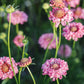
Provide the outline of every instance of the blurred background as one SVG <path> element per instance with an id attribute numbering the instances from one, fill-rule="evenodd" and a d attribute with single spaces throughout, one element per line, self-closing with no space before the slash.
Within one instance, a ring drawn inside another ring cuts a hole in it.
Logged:
<path id="1" fill-rule="evenodd" d="M 49 0 L 0 0 L 0 7 L 4 7 L 4 9 L 7 5 L 11 4 L 11 5 L 15 3 L 15 7 L 21 11 L 24 11 L 28 16 L 28 21 L 22 25 L 19 25 L 19 29 L 24 32 L 24 36 L 25 34 L 29 41 L 29 42 L 26 48 L 25 52 L 27 52 L 33 59 L 34 57 L 33 63 L 35 63 L 35 65 L 33 65 L 29 66 L 36 80 L 37 84 L 46 84 L 47 80 L 44 80 L 44 76 L 41 75 L 42 72 L 41 71 L 42 62 L 45 52 L 45 50 L 41 48 L 39 44 L 38 45 L 38 40 L 41 35 L 45 33 L 51 33 L 52 31 L 52 27 L 45 11 L 42 7 L 42 6 L 45 2 L 49 3 Z M 84 84 L 84 36 L 81 40 L 80 38 L 79 40 L 76 44 L 75 50 L 74 50 L 69 58 L 61 57 L 60 58 L 65 60 L 67 61 L 69 66 L 69 70 L 67 76 L 60 80 L 60 84 Z M 16 30 L 14 25 L 11 25 L 11 50 L 12 56 L 16 61 L 16 62 L 20 61 L 22 53 L 22 51 L 18 49 L 13 42 L 13 40 L 16 35 Z M 7 34 L 7 30 L 4 26 L 5 23 L 8 23 L 7 18 L 7 14 L 4 10 L 3 13 L 4 14 L 0 14 L 0 33 L 3 32 Z M 27 70 L 25 69 L 26 70 L 22 71 L 21 78 L 21 84 L 33 84 L 32 80 Z M 7 47 L 0 38 L 0 56 L 8 56 L 8 51 Z M 72 49 L 73 41 L 68 41 L 63 37 L 62 36 L 62 40 L 61 44 L 66 44 L 70 46 Z M 55 51 L 55 49 L 51 49 L 53 50 L 49 50 L 47 57 L 47 59 L 54 57 Z M 15 84 L 15 82 L 14 78 L 10 80 L 9 80 L 7 84 Z M 84 0 L 80 0 L 80 7 L 84 8 Z M 83 24 L 84 24 L 84 20 L 80 19 L 77 21 L 80 22 Z M 56 82 L 52 82 L 50 78 L 50 82 L 47 84 L 56 84 Z M 46 79 L 49 78 L 48 75 Z M 0 13 L 2 13 L 1 9 L 0 12 Z M 0 80 L 1 83 L 3 81 L 1 80 Z"/>

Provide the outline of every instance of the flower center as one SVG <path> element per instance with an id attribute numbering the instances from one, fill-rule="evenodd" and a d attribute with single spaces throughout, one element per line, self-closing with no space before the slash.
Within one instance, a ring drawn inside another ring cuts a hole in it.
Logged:
<path id="1" fill-rule="evenodd" d="M 76 15 L 80 16 L 81 14 L 81 10 L 76 10 L 75 13 Z"/>
<path id="2" fill-rule="evenodd" d="M 76 27 L 72 27 L 71 26 L 70 31 L 75 32 L 79 29 Z"/>
<path id="3" fill-rule="evenodd" d="M 70 2 L 72 0 L 67 0 L 65 1 Z"/>
<path id="4" fill-rule="evenodd" d="M 64 10 L 58 9 L 60 10 L 55 11 L 54 16 L 59 18 L 63 18 L 61 17 L 65 16 L 65 14 Z"/>
<path id="5" fill-rule="evenodd" d="M 7 73 L 9 71 L 9 67 L 5 62 L 2 66 L 2 71 L 3 73 Z"/>
<path id="6" fill-rule="evenodd" d="M 22 60 L 21 58 L 21 63 L 26 63 L 28 60 L 28 58 L 23 58 Z"/>
<path id="7" fill-rule="evenodd" d="M 21 38 L 17 40 L 19 41 L 17 42 L 22 43 L 22 39 Z"/>
<path id="8" fill-rule="evenodd" d="M 54 0 L 56 4 L 57 3 L 59 4 L 62 3 L 62 0 Z"/>
<path id="9" fill-rule="evenodd" d="M 53 65 L 52 63 L 51 68 L 57 70 L 60 68 L 60 65 L 56 63 L 54 64 Z"/>

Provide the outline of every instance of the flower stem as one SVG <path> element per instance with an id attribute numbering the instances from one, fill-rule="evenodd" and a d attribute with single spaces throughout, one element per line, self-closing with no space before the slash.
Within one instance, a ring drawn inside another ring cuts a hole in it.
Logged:
<path id="1" fill-rule="evenodd" d="M 8 35 L 8 51 L 11 64 L 14 75 L 16 82 L 18 84 L 18 83 L 14 70 L 11 57 L 10 44 L 10 33 L 11 21 L 11 12 L 10 15 L 9 22 Z"/>
<path id="2" fill-rule="evenodd" d="M 6 40 L 7 39 L 2 39 L 4 42 L 7 47 L 8 45 L 8 44 Z"/>
<path id="3" fill-rule="evenodd" d="M 16 26 L 16 32 L 18 35 L 19 28 L 17 23 Z"/>
<path id="4" fill-rule="evenodd" d="M 59 84 L 59 80 L 57 78 L 57 84 Z"/>
<path id="5" fill-rule="evenodd" d="M 61 40 L 61 23 L 59 26 L 59 46 L 60 48 Z"/>
<path id="6" fill-rule="evenodd" d="M 26 66 L 32 78 L 34 84 L 36 84 L 35 80 L 28 66 Z"/>
<path id="7" fill-rule="evenodd" d="M 22 68 L 22 66 L 19 71 L 18 80 L 19 84 L 20 84 L 20 79 Z M 25 46 L 24 44 L 23 49 L 22 58 L 24 58 L 24 56 Z"/>
<path id="8" fill-rule="evenodd" d="M 23 49 L 22 58 L 24 58 L 24 56 L 25 46 L 24 44 Z"/>
<path id="9" fill-rule="evenodd" d="M 75 41 L 73 41 L 73 50 L 75 47 Z"/>

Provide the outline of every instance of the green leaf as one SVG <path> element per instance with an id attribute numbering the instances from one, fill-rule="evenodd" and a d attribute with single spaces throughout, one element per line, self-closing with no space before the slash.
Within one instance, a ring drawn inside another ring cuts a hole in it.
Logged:
<path id="1" fill-rule="evenodd" d="M 1 84 L 6 84 L 7 83 L 9 79 L 8 78 L 4 80 L 3 80 Z"/>

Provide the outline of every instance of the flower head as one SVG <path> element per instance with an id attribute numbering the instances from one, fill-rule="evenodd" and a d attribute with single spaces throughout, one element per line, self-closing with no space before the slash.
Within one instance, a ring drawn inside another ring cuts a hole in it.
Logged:
<path id="1" fill-rule="evenodd" d="M 64 62 L 66 61 L 59 59 L 61 58 L 55 59 L 57 58 L 52 58 L 48 60 L 42 65 L 43 73 L 43 75 L 47 75 L 54 81 L 58 79 L 58 78 L 61 79 L 62 79 L 62 76 L 66 76 L 67 72 L 68 69 L 69 71 L 67 62 Z"/>
<path id="2" fill-rule="evenodd" d="M 44 3 L 42 6 L 43 9 L 49 9 L 49 3 Z"/>
<path id="3" fill-rule="evenodd" d="M 24 41 L 24 36 L 20 35 L 17 35 L 14 39 L 13 41 L 15 45 L 20 47 L 24 46 L 23 39 Z"/>
<path id="4" fill-rule="evenodd" d="M 14 75 L 13 72 L 11 64 L 10 59 L 9 57 L 0 57 L 0 79 L 4 80 L 5 79 L 7 78 L 12 79 Z M 12 62 L 15 74 L 19 73 L 18 72 L 17 64 L 13 58 L 12 57 Z"/>
<path id="5" fill-rule="evenodd" d="M 52 9 L 54 10 L 50 11 L 50 15 L 49 20 L 52 20 L 54 24 L 55 22 L 56 25 L 54 26 L 58 27 L 60 23 L 64 26 L 69 22 L 71 22 L 73 19 L 73 14 L 71 10 L 68 10 L 68 8 L 60 8 L 62 9 L 58 8 L 54 8 Z"/>
<path id="6" fill-rule="evenodd" d="M 32 62 L 32 61 L 31 57 L 27 58 L 22 58 L 20 62 L 17 64 L 21 67 L 25 67 L 31 64 Z"/>
<path id="7" fill-rule="evenodd" d="M 70 56 L 72 51 L 70 46 L 66 44 L 67 45 L 61 45 L 58 52 L 59 55 L 62 56 L 66 57 L 66 58 Z"/>
<path id="8" fill-rule="evenodd" d="M 84 26 L 80 23 L 72 22 L 74 23 L 71 23 L 67 26 L 64 28 L 63 27 L 63 31 L 62 35 L 68 40 L 74 39 L 72 40 L 77 41 L 79 39 L 77 38 L 82 38 L 84 34 Z"/>
<path id="9" fill-rule="evenodd" d="M 54 7 L 58 7 L 61 8 L 65 7 L 65 5 L 63 1 L 61 0 L 50 0 L 50 6 Z"/>
<path id="10" fill-rule="evenodd" d="M 4 29 L 7 29 L 8 27 L 8 23 L 4 23 L 3 25 Z"/>
<path id="11" fill-rule="evenodd" d="M 76 19 L 81 18 L 79 19 L 84 19 L 84 9 L 83 9 L 80 7 L 79 7 L 76 9 L 71 10 L 73 11 L 74 17 Z"/>
<path id="12" fill-rule="evenodd" d="M 24 24 L 25 21 L 26 23 L 28 18 L 27 14 L 22 11 L 16 10 L 18 11 L 16 11 L 12 13 L 11 14 L 11 22 L 13 25 L 20 24 Z M 9 13 L 7 17 L 7 18 L 9 22 Z"/>
<path id="13" fill-rule="evenodd" d="M 6 37 L 6 33 L 2 32 L 1 34 L 0 32 L 0 39 L 5 39 Z"/>
<path id="14" fill-rule="evenodd" d="M 54 33 L 46 33 L 42 35 L 41 35 L 38 41 L 39 45 L 40 43 L 41 48 L 42 48 L 46 49 L 47 47 L 49 48 L 47 49 L 50 49 L 56 48 L 56 42 L 55 38 L 52 42 L 50 41 L 52 40 L 54 35 L 52 34 Z M 50 42 L 52 43 L 50 45 L 49 45 Z M 49 47 L 48 46 L 48 44 L 49 46 Z"/>
<path id="15" fill-rule="evenodd" d="M 78 5 L 80 4 L 80 0 L 63 0 L 66 5 L 66 6 L 70 5 L 70 7 L 74 7 L 74 8 Z"/>

